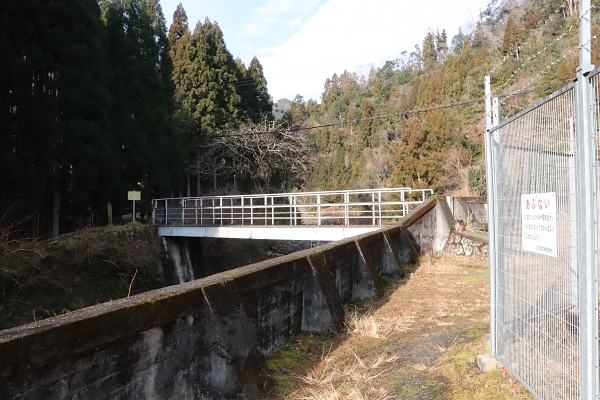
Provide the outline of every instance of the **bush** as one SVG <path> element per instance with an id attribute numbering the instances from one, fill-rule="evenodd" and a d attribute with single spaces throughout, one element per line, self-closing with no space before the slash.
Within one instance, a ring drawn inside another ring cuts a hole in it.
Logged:
<path id="1" fill-rule="evenodd" d="M 483 164 L 480 164 L 475 166 L 470 167 L 468 173 L 468 184 L 470 193 L 476 196 L 487 196 L 486 179 L 485 168 Z"/>

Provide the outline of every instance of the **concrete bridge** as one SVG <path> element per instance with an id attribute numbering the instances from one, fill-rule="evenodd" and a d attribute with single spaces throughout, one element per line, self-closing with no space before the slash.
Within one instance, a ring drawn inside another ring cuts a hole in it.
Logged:
<path id="1" fill-rule="evenodd" d="M 259 239 L 301 240 L 335 241 L 375 231 L 384 226 L 395 224 L 429 196 L 433 194 L 432 189 L 390 188 L 374 189 L 246 195 L 171 198 L 157 199 L 153 200 L 153 222 L 159 225 L 159 235 L 178 237 L 205 237 Z"/>

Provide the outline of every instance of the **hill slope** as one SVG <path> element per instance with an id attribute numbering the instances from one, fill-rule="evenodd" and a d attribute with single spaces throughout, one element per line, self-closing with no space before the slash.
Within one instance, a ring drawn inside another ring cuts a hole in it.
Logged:
<path id="1" fill-rule="evenodd" d="M 312 151 L 314 162 L 305 182 L 306 190 L 394 186 L 431 187 L 438 193 L 469 195 L 485 195 L 485 183 L 483 161 L 484 97 L 483 76 L 491 75 L 494 95 L 500 97 L 503 118 L 516 113 L 537 99 L 547 95 L 575 77 L 575 70 L 578 63 L 578 6 L 573 0 L 564 5 L 556 1 L 505 1 L 492 1 L 470 32 L 461 32 L 449 40 L 444 31 L 429 32 L 411 54 L 386 62 L 384 66 L 370 71 L 369 76 L 360 76 L 346 71 L 339 76 L 335 74 L 325 82 L 321 104 L 297 96 L 283 118 L 292 125 L 300 129 Z M 599 33 L 598 18 L 593 16 L 593 34 Z M 598 62 L 598 54 L 593 50 L 593 61 Z"/>

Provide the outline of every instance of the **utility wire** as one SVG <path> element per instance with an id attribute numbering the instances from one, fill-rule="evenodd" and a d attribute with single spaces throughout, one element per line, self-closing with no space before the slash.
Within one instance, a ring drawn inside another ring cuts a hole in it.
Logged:
<path id="1" fill-rule="evenodd" d="M 562 39 L 576 26 L 580 23 L 583 18 L 595 8 L 594 6 L 591 6 L 565 31 L 542 49 L 531 55 L 515 70 L 512 73 L 509 77 L 503 84 L 496 88 L 491 91 L 495 93 L 501 89 L 514 79 L 518 75 L 525 70 L 526 65 L 531 61 L 542 55 L 553 46 Z M 565 55 L 562 57 L 566 57 L 566 53 Z M 551 64 L 554 65 L 554 62 Z M 567 53 L 571 53 L 571 51 Z"/>
<path id="2" fill-rule="evenodd" d="M 351 124 L 355 124 L 360 122 L 406 116 L 455 107 L 464 106 L 476 103 L 484 102 L 486 98 L 477 98 L 479 99 L 474 99 L 451 103 L 425 108 L 409 110 L 397 113 L 385 114 L 377 116 L 364 118 L 340 121 L 335 123 L 324 124 L 308 127 L 301 127 L 249 133 L 211 135 L 211 137 L 216 137 L 220 138 L 225 137 L 246 136 L 264 134 L 269 134 L 304 131 L 329 127 L 340 126 Z"/>
<path id="3" fill-rule="evenodd" d="M 302 127 L 265 131 L 246 133 L 230 134 L 210 135 L 211 137 L 218 138 L 259 135 L 264 134 L 270 134 L 305 131 L 309 130 L 339 126 L 350 125 L 366 121 L 371 121 L 396 117 L 403 117 L 411 115 L 425 113 L 438 110 L 466 106 L 472 104 L 485 102 L 485 97 L 473 99 L 450 103 L 424 108 L 409 110 L 396 113 L 385 114 L 371 117 L 346 120 L 333 123 L 323 124 L 307 127 Z M 510 97 L 519 95 L 523 95 L 531 93 L 570 82 L 570 79 L 539 86 L 500 96 L 498 97 Z"/>

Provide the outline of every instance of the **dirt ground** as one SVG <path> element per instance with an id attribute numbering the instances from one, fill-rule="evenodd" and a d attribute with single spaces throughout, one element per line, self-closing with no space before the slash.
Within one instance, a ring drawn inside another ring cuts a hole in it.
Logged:
<path id="1" fill-rule="evenodd" d="M 378 399 L 534 399 L 504 368 L 490 373 L 480 373 L 476 364 L 476 355 L 489 353 L 489 343 L 483 336 L 489 332 L 489 290 L 487 261 L 453 256 L 433 257 L 424 257 L 407 278 L 387 281 L 387 295 L 378 300 L 364 300 L 347 306 L 347 331 L 337 334 L 305 333 L 297 337 L 283 349 L 270 357 L 268 364 L 277 386 L 267 399 Z"/>

